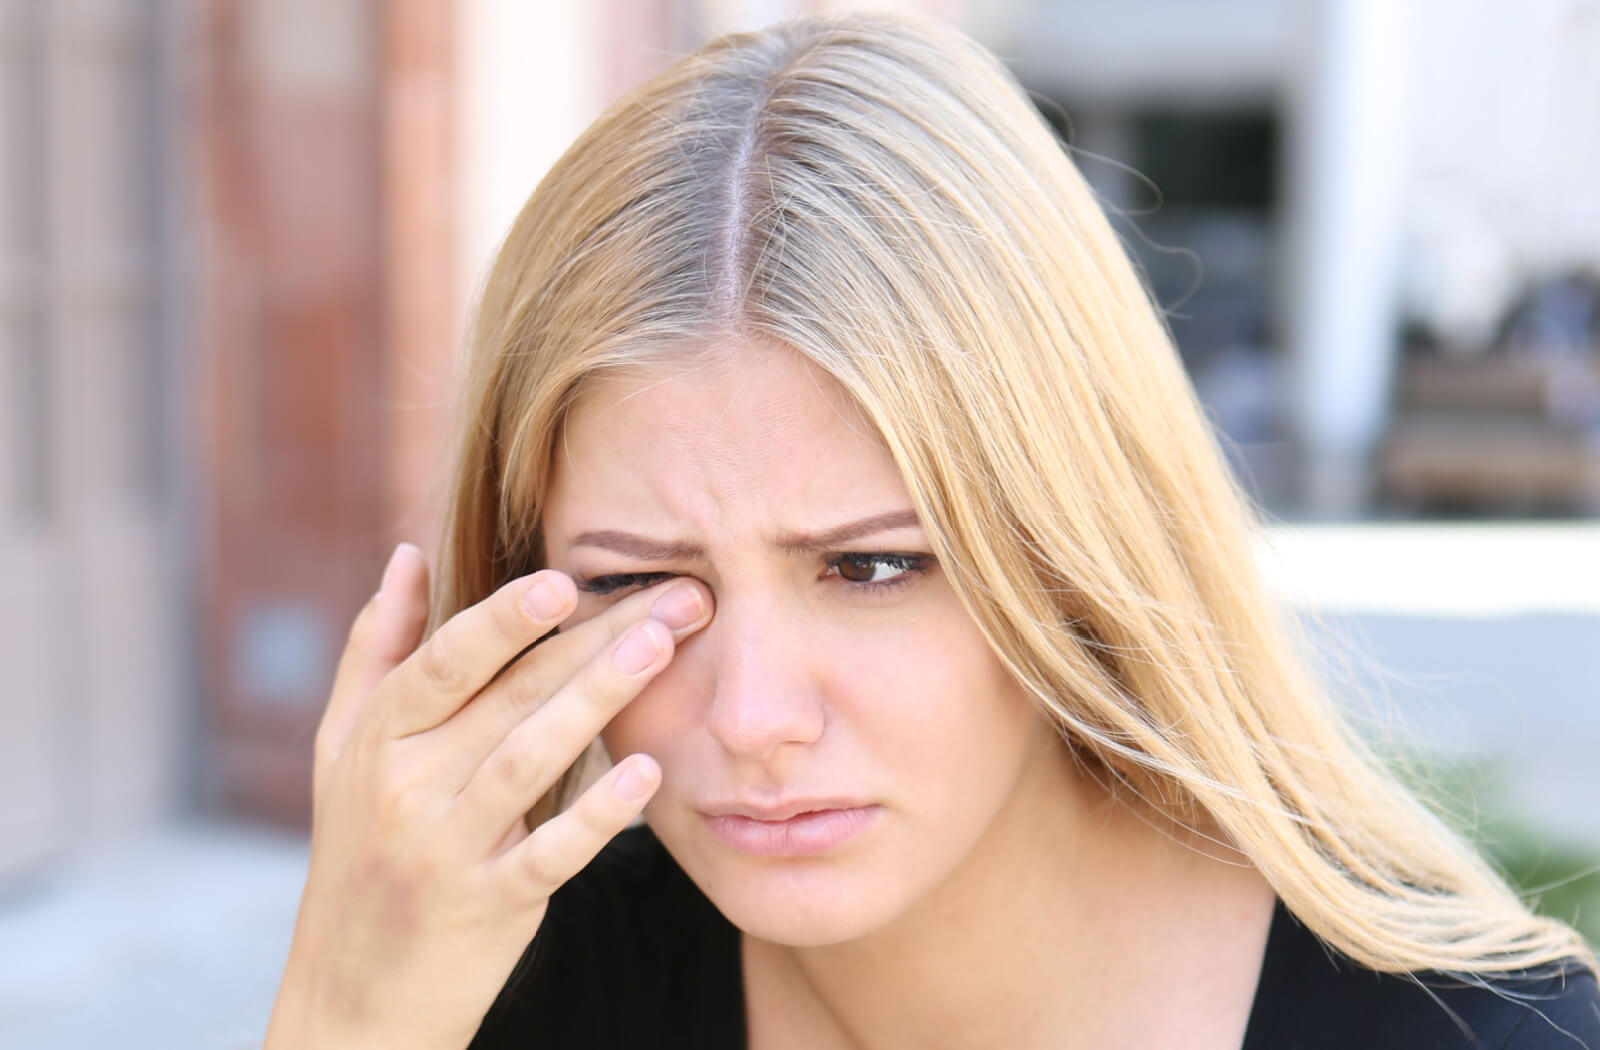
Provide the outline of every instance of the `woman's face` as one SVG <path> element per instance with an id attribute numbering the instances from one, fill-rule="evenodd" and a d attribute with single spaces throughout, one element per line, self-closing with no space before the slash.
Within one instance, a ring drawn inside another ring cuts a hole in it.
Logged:
<path id="1" fill-rule="evenodd" d="M 935 563 L 898 470 L 874 430 L 830 377 L 795 352 L 764 344 L 742 344 L 704 367 L 597 380 L 579 398 L 557 448 L 544 525 L 548 564 L 572 575 L 581 590 L 575 624 L 631 590 L 667 575 L 695 576 L 715 595 L 711 624 L 682 643 L 671 664 L 607 727 L 602 739 L 613 758 L 644 751 L 659 760 L 664 779 L 645 816 L 686 872 L 735 925 L 761 939 L 795 946 L 840 943 L 910 919 L 919 907 L 956 907 L 997 877 L 1058 803 L 1070 762 L 1059 738 L 996 659 Z"/>

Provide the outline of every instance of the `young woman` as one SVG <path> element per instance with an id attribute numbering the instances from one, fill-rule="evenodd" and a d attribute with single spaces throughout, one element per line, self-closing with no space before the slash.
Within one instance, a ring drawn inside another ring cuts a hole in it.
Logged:
<path id="1" fill-rule="evenodd" d="M 1186 1047 L 1600 1047 L 1593 955 L 1569 928 L 1534 916 L 1486 865 L 1389 777 L 1310 680 L 1286 622 L 1253 572 L 1250 517 L 1205 426 L 1161 321 L 1088 189 L 1014 81 L 990 55 L 949 28 L 882 17 L 799 21 L 710 43 L 611 108 L 550 171 L 511 230 L 486 289 L 475 334 L 449 528 L 436 573 L 403 546 L 355 626 L 318 737 L 311 869 L 267 1045 L 277 1047 Z M 598 737 L 615 768 L 584 785 L 579 761 Z"/>

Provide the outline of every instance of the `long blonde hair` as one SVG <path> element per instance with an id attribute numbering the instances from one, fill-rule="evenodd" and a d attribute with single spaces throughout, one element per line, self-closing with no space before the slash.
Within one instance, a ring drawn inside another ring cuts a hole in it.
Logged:
<path id="1" fill-rule="evenodd" d="M 469 359 L 460 446 L 435 602 L 435 623 L 541 563 L 540 517 L 552 447 L 583 380 L 602 370 L 664 359 L 686 343 L 721 335 L 774 340 L 809 357 L 854 395 L 888 444 L 949 581 L 995 652 L 1077 750 L 1125 790 L 1187 826 L 1211 828 L 1258 867 L 1291 911 L 1332 947 L 1375 970 L 1491 973 L 1592 956 L 1571 928 L 1532 915 L 1496 873 L 1393 778 L 1340 716 L 1308 669 L 1287 617 L 1267 595 L 1252 563 L 1252 516 L 1210 434 L 1162 321 L 1090 190 L 1013 78 L 990 54 L 954 30 L 916 20 L 862 15 L 796 21 L 711 42 L 619 101 L 581 136 L 543 180 L 512 227 L 485 287 Z M 537 821 L 563 803 L 572 774 L 528 816 Z"/>

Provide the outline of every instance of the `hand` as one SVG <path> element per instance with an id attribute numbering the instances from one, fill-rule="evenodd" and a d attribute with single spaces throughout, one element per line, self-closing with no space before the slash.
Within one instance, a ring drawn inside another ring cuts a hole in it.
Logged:
<path id="1" fill-rule="evenodd" d="M 549 896 L 638 814 L 659 785 L 660 767 L 647 755 L 624 756 L 565 811 L 528 832 L 522 816 L 585 751 L 608 721 L 669 663 L 678 642 L 711 619 L 711 596 L 700 583 L 678 578 L 638 593 L 509 661 L 572 614 L 577 594 L 570 577 L 550 569 L 516 580 L 442 625 L 418 648 L 427 615 L 428 568 L 419 549 L 401 544 L 385 573 L 382 587 L 353 625 L 316 738 L 311 859 L 286 968 L 267 1034 L 267 1050 L 351 1050 L 358 1047 L 425 1050 L 465 1048 L 541 923 Z"/>

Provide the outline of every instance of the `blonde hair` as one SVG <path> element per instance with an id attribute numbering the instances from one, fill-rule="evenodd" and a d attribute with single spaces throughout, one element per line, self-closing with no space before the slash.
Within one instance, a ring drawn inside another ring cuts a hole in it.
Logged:
<path id="1" fill-rule="evenodd" d="M 1253 567 L 1251 515 L 1209 432 L 1161 319 L 1087 185 L 1012 77 L 990 54 L 951 28 L 902 18 L 854 16 L 796 21 L 711 42 L 619 101 L 579 138 L 540 184 L 511 229 L 483 293 L 468 369 L 462 435 L 435 602 L 434 623 L 541 565 L 539 521 L 553 443 L 584 380 L 604 370 L 660 361 L 721 336 L 774 341 L 804 354 L 853 393 L 893 454 L 947 578 L 994 651 L 1082 755 L 1123 788 L 1186 826 L 1213 829 L 1257 866 L 1292 912 L 1332 947 L 1374 970 L 1486 974 L 1593 957 L 1571 928 L 1531 914 L 1497 874 L 1394 779 L 1334 709 Z M 572 773 L 528 817 L 539 820 L 563 803 Z"/>

